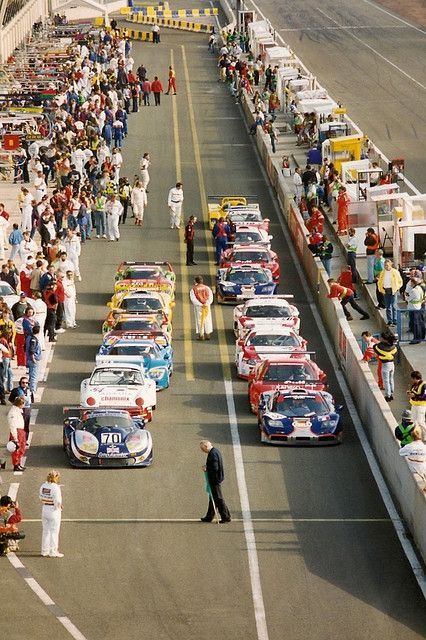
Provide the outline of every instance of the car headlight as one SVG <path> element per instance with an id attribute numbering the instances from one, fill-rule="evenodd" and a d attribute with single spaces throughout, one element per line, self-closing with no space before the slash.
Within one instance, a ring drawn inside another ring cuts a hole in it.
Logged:
<path id="1" fill-rule="evenodd" d="M 338 422 L 339 421 L 330 419 L 326 419 L 321 423 L 320 428 L 321 432 L 328 432 L 333 431 L 336 427 Z"/>
<path id="2" fill-rule="evenodd" d="M 157 380 L 161 379 L 165 374 L 167 369 L 163 368 L 154 368 L 148 371 L 149 375 L 152 379 Z"/>
<path id="3" fill-rule="evenodd" d="M 129 453 L 137 453 L 142 452 L 146 449 L 148 442 L 148 437 L 146 433 L 139 433 L 141 432 L 132 434 L 127 438 L 125 443 Z"/>
<path id="4" fill-rule="evenodd" d="M 268 420 L 268 425 L 272 427 L 282 427 L 282 422 L 279 420 Z"/>
<path id="5" fill-rule="evenodd" d="M 89 432 L 80 430 L 75 432 L 75 442 L 76 446 L 79 450 L 89 454 L 96 454 L 99 448 L 99 444 L 95 436 Z"/>

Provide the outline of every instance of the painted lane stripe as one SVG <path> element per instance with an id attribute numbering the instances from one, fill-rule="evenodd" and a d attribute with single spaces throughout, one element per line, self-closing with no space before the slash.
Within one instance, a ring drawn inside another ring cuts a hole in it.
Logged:
<path id="1" fill-rule="evenodd" d="M 19 489 L 20 483 L 16 482 L 14 482 L 10 484 L 7 495 L 14 501 L 16 501 L 17 497 L 17 494 Z"/>
<path id="2" fill-rule="evenodd" d="M 191 312 L 189 295 L 188 272 L 188 268 L 186 265 L 186 250 L 183 240 L 178 232 L 181 272 L 181 283 L 182 305 L 183 322 L 184 352 L 185 369 L 187 381 L 195 381 L 193 358 L 191 319 Z M 174 138 L 175 152 L 176 182 L 182 182 L 182 171 L 180 142 L 178 112 L 177 97 L 172 97 L 172 114 Z M 174 59 L 174 50 L 171 48 L 170 55 L 171 65 L 173 69 L 175 68 Z M 185 225 L 184 218 L 184 214 L 182 209 L 181 225 Z M 170 230 L 170 233 L 176 233 L 176 230 Z"/>
<path id="3" fill-rule="evenodd" d="M 61 525 L 66 523 L 71 524 L 90 524 L 94 523 L 107 524 L 134 524 L 179 523 L 200 523 L 200 518 L 125 518 L 119 519 L 109 518 L 62 518 Z M 313 523 L 392 523 L 392 518 L 312 518 L 272 517 L 270 518 L 250 518 L 253 523 L 294 523 L 298 522 Z M 28 523 L 40 523 L 42 519 L 24 519 L 23 522 Z M 244 517 L 242 518 L 233 518 L 231 522 L 244 522 Z"/>
<path id="4" fill-rule="evenodd" d="M 317 32 L 333 30 L 339 31 L 340 30 L 395 30 L 407 28 L 401 25 L 383 25 L 377 26 L 369 25 L 347 26 L 340 26 L 311 27 L 286 28 L 282 28 L 278 30 L 281 32 Z"/>
<path id="5" fill-rule="evenodd" d="M 64 627 L 74 640 L 87 640 L 85 637 L 62 611 L 47 593 L 33 577 L 25 566 L 14 553 L 9 553 L 7 557 L 10 563 L 20 575 L 28 586 L 39 599 Z"/>
<path id="6" fill-rule="evenodd" d="M 419 87 L 426 90 L 426 86 L 424 85 L 402 69 L 401 68 L 375 49 L 360 38 L 351 32 L 348 34 L 358 42 L 368 49 L 381 59 L 398 71 L 408 79 L 410 80 Z M 317 6 L 317 11 L 319 12 L 328 19 L 332 22 L 340 27 L 338 23 L 333 17 L 328 15 L 321 9 Z"/>
<path id="7" fill-rule="evenodd" d="M 240 501 L 243 517 L 244 532 L 246 543 L 255 620 L 258 640 L 269 640 L 266 620 L 266 616 L 264 604 L 254 530 L 249 504 L 248 491 L 245 478 L 244 465 L 236 415 L 231 378 L 230 359 L 226 337 L 222 308 L 215 312 L 219 342 L 219 353 L 222 366 L 229 420 L 237 478 Z M 186 55 L 185 46 L 181 45 L 182 51 L 184 74 L 187 89 L 188 111 L 190 122 L 201 204 L 203 216 L 207 214 L 208 208 L 196 125 L 193 106 L 189 72 Z M 209 262 L 210 273 L 215 272 Z M 205 229 L 206 238 L 207 240 L 207 230 Z"/>
<path id="8" fill-rule="evenodd" d="M 387 512 L 388 512 L 398 538 L 415 577 L 424 596 L 426 599 L 426 575 L 422 564 L 417 555 L 405 526 L 401 519 L 365 432 L 345 378 L 342 372 L 330 340 L 323 324 L 322 319 L 313 299 L 307 279 L 299 260 L 287 227 L 285 223 L 275 194 L 264 167 L 256 145 L 253 140 L 254 152 L 262 175 L 268 186 L 268 190 L 284 236 L 288 245 L 289 253 L 301 281 L 305 296 L 310 307 L 324 345 L 326 349 L 336 376 L 337 381 L 342 392 L 356 432 Z M 245 122 L 244 115 L 240 106 L 240 113 L 247 130 L 248 126 Z"/>
<path id="9" fill-rule="evenodd" d="M 364 3 L 372 7 L 377 10 L 382 12 L 396 20 L 404 24 L 405 26 L 410 28 L 423 34 L 426 34 L 426 31 L 412 24 L 398 16 L 369 0 L 363 0 Z"/>

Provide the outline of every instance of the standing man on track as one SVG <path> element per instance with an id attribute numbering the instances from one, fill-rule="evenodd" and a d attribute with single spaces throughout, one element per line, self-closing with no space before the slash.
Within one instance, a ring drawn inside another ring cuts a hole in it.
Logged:
<path id="1" fill-rule="evenodd" d="M 181 182 L 177 182 L 175 187 L 171 188 L 169 192 L 168 199 L 168 205 L 170 213 L 170 227 L 171 229 L 175 228 L 179 229 L 181 220 L 182 204 L 184 199 L 183 190 L 183 186 Z"/>
<path id="2" fill-rule="evenodd" d="M 194 260 L 194 243 L 195 231 L 194 226 L 198 219 L 195 216 L 191 215 L 185 227 L 185 235 L 184 240 L 186 244 L 186 265 L 189 266 L 198 264 Z"/>
<path id="3" fill-rule="evenodd" d="M 169 66 L 168 77 L 168 88 L 166 94 L 168 96 L 170 92 L 173 88 L 173 95 L 177 95 L 176 82 L 176 78 L 175 73 L 172 67 L 173 66 Z"/>
<path id="4" fill-rule="evenodd" d="M 196 329 L 196 336 L 197 340 L 210 340 L 213 329 L 211 311 L 211 305 L 213 302 L 213 293 L 210 287 L 204 284 L 202 276 L 197 276 L 194 281 L 194 285 L 190 292 L 190 299 L 194 309 Z"/>
<path id="5" fill-rule="evenodd" d="M 153 95 L 154 93 L 155 106 L 160 106 L 161 100 L 161 93 L 163 93 L 163 87 L 161 81 L 157 78 L 159 77 L 155 76 L 154 80 L 151 84 L 151 88 Z"/>
<path id="6" fill-rule="evenodd" d="M 224 479 L 223 459 L 219 450 L 213 446 L 211 442 L 204 440 L 200 442 L 200 449 L 207 454 L 206 464 L 202 468 L 207 474 L 210 492 L 208 509 L 206 516 L 201 518 L 201 522 L 212 522 L 215 515 L 215 507 L 219 512 L 221 517 L 220 524 L 231 522 L 231 516 L 222 494 L 221 485 Z"/>

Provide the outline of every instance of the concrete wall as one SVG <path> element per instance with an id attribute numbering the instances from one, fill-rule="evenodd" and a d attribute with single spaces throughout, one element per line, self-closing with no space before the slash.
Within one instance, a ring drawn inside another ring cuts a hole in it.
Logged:
<path id="1" fill-rule="evenodd" d="M 308 247 L 307 237 L 308 231 L 297 207 L 293 206 L 293 194 L 290 180 L 283 177 L 277 160 L 273 159 L 270 153 L 269 138 L 258 126 L 256 136 L 256 144 L 271 183 L 275 190 L 295 248 L 308 280 L 313 297 L 317 305 L 339 362 L 344 372 L 356 406 L 372 447 L 385 477 L 386 481 L 424 559 L 426 559 L 426 495 L 422 490 L 422 485 L 410 471 L 404 459 L 399 456 L 399 445 L 394 436 L 394 430 L 397 423 L 375 380 L 367 364 L 360 361 L 363 355 L 338 302 L 327 298 L 328 291 L 327 275 L 319 259 L 314 257 Z M 252 103 L 244 96 L 242 102 L 243 111 L 249 125 L 253 124 Z"/>

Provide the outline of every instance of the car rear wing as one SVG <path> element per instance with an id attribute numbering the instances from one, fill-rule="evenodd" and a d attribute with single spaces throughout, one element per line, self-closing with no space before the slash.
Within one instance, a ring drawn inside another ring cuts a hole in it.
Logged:
<path id="1" fill-rule="evenodd" d="M 81 418 L 83 414 L 88 412 L 98 414 L 104 414 L 110 411 L 118 412 L 122 411 L 128 414 L 129 410 L 128 406 L 119 407 L 115 406 L 89 407 L 87 406 L 80 405 L 76 406 L 67 406 L 63 407 L 63 414 L 67 417 Z M 132 416 L 138 409 L 138 407 L 132 407 Z M 143 407 L 140 407 L 140 414 L 142 418 Z"/>
<path id="2" fill-rule="evenodd" d="M 253 200 L 258 200 L 259 196 L 255 194 L 217 194 L 207 195 L 207 199 L 215 200 L 219 200 L 220 202 L 233 201 L 240 199 Z"/>
<path id="3" fill-rule="evenodd" d="M 275 295 L 263 294 L 257 294 L 256 296 L 255 294 L 255 299 L 269 299 L 272 301 L 274 301 L 278 299 L 293 299 L 295 295 L 291 294 L 279 294 Z"/>
<path id="4" fill-rule="evenodd" d="M 169 262 L 165 261 L 125 261 L 119 264 L 120 268 L 122 265 L 127 267 L 130 266 L 165 266 L 172 270 L 172 266 Z"/>

